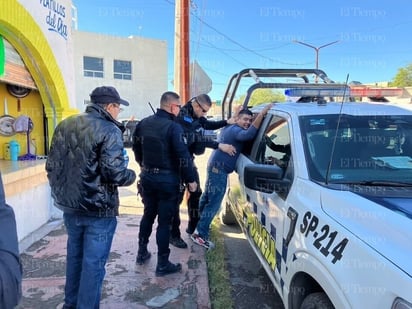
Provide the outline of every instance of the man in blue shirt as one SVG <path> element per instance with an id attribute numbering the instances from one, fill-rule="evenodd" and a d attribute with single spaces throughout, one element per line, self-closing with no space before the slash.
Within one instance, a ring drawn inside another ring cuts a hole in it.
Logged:
<path id="1" fill-rule="evenodd" d="M 178 123 L 182 126 L 184 133 L 183 137 L 186 141 L 190 154 L 194 161 L 195 156 L 203 154 L 207 148 L 217 149 L 218 148 L 230 154 L 234 154 L 235 148 L 230 145 L 217 142 L 204 134 L 205 130 L 217 130 L 229 124 L 235 124 L 235 116 L 227 120 L 215 121 L 211 121 L 206 118 L 206 115 L 212 106 L 212 102 L 210 98 L 207 94 L 201 94 L 193 98 L 182 107 L 176 119 Z M 203 190 L 198 186 L 197 190 L 193 192 L 188 191 L 187 205 L 188 209 L 188 225 L 186 231 L 188 234 L 192 234 L 200 218 L 199 207 L 199 200 Z M 179 196 L 178 206 L 173 217 L 172 226 L 170 234 L 170 243 L 176 247 L 181 248 L 187 248 L 187 245 L 181 237 L 180 228 L 180 205 L 184 197 L 186 191 L 182 189 Z M 200 184 L 199 175 L 196 166 L 194 168 L 196 183 Z M 182 182 L 185 187 L 187 185 Z"/>
<path id="2" fill-rule="evenodd" d="M 208 240 L 210 224 L 215 216 L 218 212 L 226 190 L 227 184 L 227 176 L 234 171 L 237 159 L 242 151 L 245 140 L 246 141 L 252 140 L 256 135 L 264 117 L 273 104 L 269 104 L 258 114 L 252 124 L 253 113 L 246 109 L 240 111 L 236 123 L 226 127 L 222 131 L 220 137 L 220 142 L 233 145 L 236 149 L 236 154 L 232 156 L 218 149 L 214 150 L 209 159 L 207 171 L 207 179 L 205 185 L 205 189 L 201 196 L 199 204 L 200 218 L 195 231 L 190 237 L 195 243 L 210 249 L 214 247 L 214 244 Z"/>

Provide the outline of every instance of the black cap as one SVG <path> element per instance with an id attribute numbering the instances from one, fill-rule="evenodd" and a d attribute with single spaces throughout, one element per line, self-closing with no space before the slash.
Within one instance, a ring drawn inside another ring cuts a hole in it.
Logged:
<path id="1" fill-rule="evenodd" d="M 108 86 L 102 86 L 94 89 L 90 95 L 91 101 L 94 103 L 98 103 L 102 104 L 109 103 L 116 103 L 121 104 L 127 106 L 129 106 L 129 102 L 120 98 L 120 96 L 118 92 L 114 87 Z"/>

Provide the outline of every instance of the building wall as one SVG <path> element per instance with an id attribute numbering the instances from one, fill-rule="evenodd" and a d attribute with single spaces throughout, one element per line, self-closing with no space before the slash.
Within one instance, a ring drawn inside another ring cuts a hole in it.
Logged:
<path id="1" fill-rule="evenodd" d="M 115 86 L 123 97 L 131 101 L 131 106 L 123 112 L 122 118 L 136 117 L 140 118 L 152 113 L 146 102 L 150 101 L 157 107 L 161 93 L 167 90 L 167 47 L 165 41 L 136 38 L 125 38 L 76 32 L 74 37 L 71 28 L 71 0 L 47 1 L 17 0 L 0 1 L 0 34 L 16 51 L 30 74 L 35 85 L 31 85 L 32 93 L 19 101 L 7 92 L 5 84 L 13 82 L 8 74 L 3 74 L 0 86 L 0 103 L 7 101 L 9 113 L 16 117 L 23 113 L 32 116 L 34 128 L 31 134 L 37 141 L 38 154 L 44 154 L 56 126 L 62 119 L 84 109 L 83 101 L 88 99 L 92 89 L 103 84 Z M 0 160 L 0 167 L 6 194 L 6 200 L 13 208 L 16 214 L 18 236 L 19 240 L 28 239 L 33 232 L 53 218 L 61 218 L 61 213 L 53 206 L 44 166 L 46 160 L 22 161 Z M 83 78 L 83 55 L 105 58 L 105 79 Z M 132 80 L 114 80 L 113 75 L 113 59 L 132 61 Z M 27 151 L 24 135 L 16 135 L 12 136 L 21 144 L 21 155 Z M 1 136 L 1 146 L 12 138 Z M 4 72 L 5 64 L 0 62 L 3 67 L 0 72 Z M 24 87 L 28 85 L 19 84 Z"/>
<path id="2" fill-rule="evenodd" d="M 23 114 L 29 115 L 33 119 L 34 127 L 31 137 L 36 137 L 38 153 L 43 154 L 48 140 L 52 135 L 56 124 L 67 116 L 75 112 L 73 108 L 75 89 L 72 55 L 71 24 L 71 0 L 47 1 L 18 0 L 20 1 L 2 0 L 0 4 L 0 36 L 7 40 L 20 56 L 31 76 L 35 86 L 30 94 L 19 101 L 7 92 L 4 83 L 11 83 L 6 72 L 3 77 L 3 82 L 0 86 L 0 99 L 2 103 L 7 100 L 9 113 L 16 117 Z M 0 160 L 1 175 L 5 189 L 6 200 L 13 208 L 16 214 L 18 240 L 25 238 L 52 218 L 61 216 L 51 204 L 50 190 L 44 167 L 45 160 L 19 161 Z M 27 146 L 23 135 L 17 134 L 12 137 L 18 140 L 21 145 L 21 154 L 27 153 Z M 1 144 L 7 142 L 10 138 L 2 137 Z"/>
<path id="3" fill-rule="evenodd" d="M 75 88 L 73 69 L 73 47 L 71 33 L 71 14 L 72 0 L 66 0 L 53 1 L 45 0 L 33 1 L 31 0 L 18 0 L 30 14 L 37 24 L 43 33 L 52 51 L 58 67 L 64 79 L 64 86 L 67 90 L 68 101 L 73 103 L 74 97 L 73 93 Z"/>
<path id="4" fill-rule="evenodd" d="M 148 102 L 157 107 L 161 94 L 168 89 L 167 80 L 167 41 L 150 39 L 139 37 L 131 37 L 127 38 L 86 32 L 77 31 L 73 30 L 74 54 L 75 79 L 76 83 L 76 105 L 79 110 L 83 111 L 85 107 L 84 102 L 90 99 L 89 95 L 94 88 L 98 86 L 107 85 L 113 86 L 119 91 L 120 95 L 131 103 L 129 107 L 126 107 L 119 117 L 122 119 L 129 119 L 133 117 L 138 120 L 152 113 Z M 95 57 L 104 59 L 104 78 L 89 77 L 85 77 L 83 73 L 83 56 Z M 113 74 L 113 59 L 119 60 L 132 61 L 132 79 L 128 80 L 114 79 Z"/>
<path id="5" fill-rule="evenodd" d="M 62 0 L 58 2 L 21 0 L 19 1 L 0 1 L 0 33 L 13 47 L 22 59 L 31 75 L 40 94 L 47 118 L 48 131 L 52 133 L 58 121 L 74 112 L 72 108 L 75 87 L 74 80 L 72 55 L 71 24 L 71 0 Z"/>
<path id="6" fill-rule="evenodd" d="M 2 171 L 2 175 L 6 197 L 6 202 L 13 207 L 16 216 L 18 240 L 27 239 L 35 231 L 41 227 L 53 218 L 62 218 L 62 214 L 60 210 L 53 206 L 52 202 L 50 189 L 44 167 L 45 160 L 30 161 L 30 166 L 19 161 L 5 161 L 1 163 Z M 19 165 L 19 168 L 15 168 Z"/>

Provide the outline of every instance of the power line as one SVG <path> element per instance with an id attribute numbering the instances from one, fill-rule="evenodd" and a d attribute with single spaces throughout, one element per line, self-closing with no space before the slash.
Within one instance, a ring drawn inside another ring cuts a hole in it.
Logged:
<path id="1" fill-rule="evenodd" d="M 298 63 L 292 63 L 274 59 L 257 52 L 254 50 L 238 42 L 222 32 L 209 24 L 191 12 L 190 14 L 193 16 L 200 22 L 217 33 L 221 35 L 229 41 L 238 46 L 242 49 L 248 52 L 264 59 L 268 60 L 272 62 L 279 63 L 284 65 L 299 66 L 307 65 L 308 64 L 312 62 Z M 165 0 L 166 2 L 170 4 L 175 5 L 175 2 L 170 0 Z M 216 47 L 217 50 L 221 51 L 221 48 Z M 240 63 L 240 61 L 236 60 L 236 62 Z M 224 55 L 228 56 L 225 52 Z M 235 58 L 231 57 L 229 57 L 233 59 Z M 193 2 L 192 5 L 194 5 Z"/>
<path id="2" fill-rule="evenodd" d="M 221 35 L 234 44 L 251 53 L 268 60 L 286 65 L 287 65 L 299 66 L 304 65 L 308 63 L 291 63 L 285 62 L 271 58 L 257 52 L 256 51 L 245 46 L 233 39 L 209 24 L 202 20 L 197 16 L 193 14 L 193 16 L 205 25 L 217 33 Z"/>
<path id="3" fill-rule="evenodd" d="M 204 42 L 210 46 L 210 47 L 215 49 L 217 50 L 226 56 L 230 58 L 239 64 L 245 67 L 249 67 L 243 63 L 235 58 L 231 55 L 225 52 L 221 49 L 212 44 L 212 43 L 206 41 Z"/>

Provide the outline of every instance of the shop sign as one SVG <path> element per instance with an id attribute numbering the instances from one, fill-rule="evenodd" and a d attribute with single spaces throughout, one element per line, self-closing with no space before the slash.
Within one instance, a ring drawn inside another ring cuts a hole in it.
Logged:
<path id="1" fill-rule="evenodd" d="M 66 13 L 66 6 L 54 0 L 40 0 L 40 5 L 49 10 L 45 18 L 46 23 L 49 31 L 52 31 L 57 33 L 67 40 L 68 34 L 68 26 L 65 21 Z"/>

